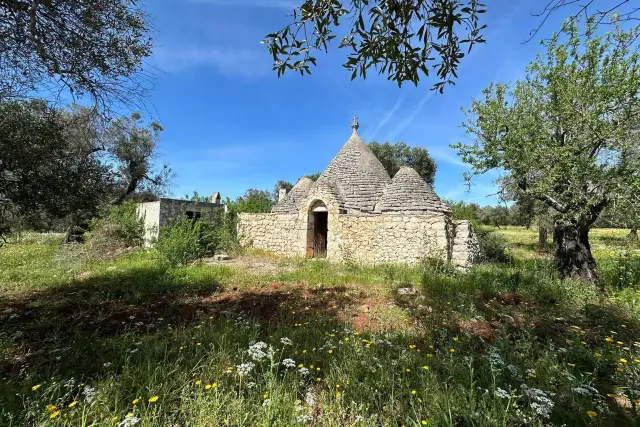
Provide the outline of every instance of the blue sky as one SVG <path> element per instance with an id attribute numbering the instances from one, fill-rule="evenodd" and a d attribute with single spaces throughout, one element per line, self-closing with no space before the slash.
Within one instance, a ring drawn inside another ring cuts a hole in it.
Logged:
<path id="1" fill-rule="evenodd" d="M 154 56 L 149 62 L 156 70 L 158 81 L 152 96 L 152 114 L 165 128 L 161 144 L 161 159 L 170 163 L 176 174 L 172 191 L 175 197 L 196 191 L 203 195 L 216 191 L 233 198 L 243 194 L 247 188 L 272 189 L 278 179 L 293 181 L 306 174 L 322 171 L 350 136 L 352 115 L 358 115 L 361 135 L 365 141 L 403 141 L 410 145 L 426 147 L 439 165 L 434 186 L 441 197 L 495 205 L 495 174 L 476 178 L 470 192 L 465 188 L 462 173 L 468 169 L 448 145 L 465 139 L 460 126 L 463 119 L 462 110 L 491 82 L 513 81 L 523 76 L 525 67 L 542 48 L 537 41 L 522 43 L 540 19 L 530 16 L 543 5 L 529 0 L 491 0 L 484 21 L 488 26 L 485 32 L 486 44 L 478 46 L 463 60 L 456 86 L 448 86 L 442 95 L 430 90 L 433 80 L 423 79 L 417 88 L 409 83 L 401 88 L 372 72 L 366 80 L 350 81 L 350 73 L 342 67 L 347 51 L 335 48 L 327 54 L 318 53 L 318 65 L 311 76 L 289 73 L 280 78 L 271 69 L 271 56 L 260 42 L 267 33 L 275 31 L 288 22 L 285 15 L 297 1 L 290 0 L 155 0 L 147 5 L 155 31 Z M 559 12 L 543 27 L 541 35 L 547 36 L 559 27 L 563 17 Z"/>

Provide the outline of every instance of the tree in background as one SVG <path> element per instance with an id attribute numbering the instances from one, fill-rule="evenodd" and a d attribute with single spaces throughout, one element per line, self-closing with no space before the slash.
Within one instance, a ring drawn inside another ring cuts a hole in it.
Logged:
<path id="1" fill-rule="evenodd" d="M 527 69 L 526 79 L 516 82 L 515 86 L 493 84 L 483 91 L 484 99 L 473 101 L 463 125 L 469 135 L 475 139 L 474 144 L 455 144 L 464 161 L 472 165 L 476 175 L 498 167 L 508 172 L 521 193 L 544 203 L 557 213 L 554 226 L 555 255 L 558 272 L 562 278 L 577 277 L 591 281 L 599 280 L 595 261 L 591 252 L 588 233 L 604 209 L 618 200 L 625 200 L 640 179 L 640 147 L 636 130 L 640 76 L 639 56 L 634 42 L 640 34 L 638 27 L 625 32 L 614 22 L 614 30 L 601 37 L 594 34 L 594 19 L 589 17 L 584 28 L 579 28 L 575 21 L 566 22 L 560 34 L 554 34 L 550 41 L 545 42 L 546 55 L 540 55 Z"/>
<path id="2" fill-rule="evenodd" d="M 78 154 L 78 148 L 66 133 L 67 117 L 60 111 L 52 108 L 43 101 L 32 101 L 28 102 L 0 102 L 0 236 L 5 237 L 18 227 L 21 220 L 34 222 L 68 217 L 78 211 L 94 210 L 106 193 L 104 178 L 108 170 L 95 153 Z"/>
<path id="3" fill-rule="evenodd" d="M 36 92 L 57 97 L 64 89 L 76 97 L 88 94 L 97 106 L 104 110 L 112 103 L 135 104 L 144 99 L 147 91 L 144 84 L 149 82 L 149 76 L 143 75 L 143 60 L 151 55 L 152 48 L 146 14 L 131 0 L 0 0 L 0 76 L 0 101 L 23 99 Z"/>
<path id="4" fill-rule="evenodd" d="M 477 0 L 460 1 L 456 0 L 413 0 L 409 1 L 351 0 L 345 2 L 333 0 L 306 0 L 293 10 L 291 22 L 279 31 L 267 35 L 263 43 L 267 45 L 274 61 L 273 69 L 280 75 L 289 70 L 310 74 L 310 65 L 316 65 L 317 60 L 313 51 L 327 51 L 329 43 L 336 37 L 342 37 L 338 48 L 350 50 L 344 67 L 351 72 L 352 81 L 359 74 L 363 79 L 372 67 L 380 74 L 384 74 L 400 86 L 407 81 L 417 84 L 421 75 L 428 76 L 434 71 L 439 81 L 434 84 L 434 88 L 442 92 L 446 84 L 451 84 L 456 77 L 460 60 L 478 43 L 484 42 L 481 32 L 486 26 L 479 23 L 480 15 L 485 12 L 484 5 Z M 347 24 L 346 33 L 336 33 L 339 24 Z"/>
<path id="5" fill-rule="evenodd" d="M 416 170 L 428 184 L 433 185 L 434 182 L 437 165 L 426 149 L 422 147 L 410 147 L 403 142 L 397 142 L 393 144 L 386 142 L 381 144 L 374 141 L 368 144 L 369 149 L 373 152 L 383 165 L 392 178 L 402 166 L 409 166 Z"/>
<path id="6" fill-rule="evenodd" d="M 315 182 L 315 180 L 316 182 L 322 173 L 323 172 L 321 172 L 318 172 L 314 173 L 306 175 L 304 176 L 310 179 Z"/>
<path id="7" fill-rule="evenodd" d="M 280 180 L 274 185 L 274 189 L 272 195 L 273 200 L 277 203 L 279 198 L 279 192 L 281 189 L 285 189 L 288 193 L 293 187 L 295 185 L 288 181 Z"/>
<path id="8" fill-rule="evenodd" d="M 271 192 L 264 190 L 248 189 L 243 196 L 239 197 L 234 201 L 232 203 L 231 207 L 234 212 L 239 213 L 268 213 L 275 204 Z"/>

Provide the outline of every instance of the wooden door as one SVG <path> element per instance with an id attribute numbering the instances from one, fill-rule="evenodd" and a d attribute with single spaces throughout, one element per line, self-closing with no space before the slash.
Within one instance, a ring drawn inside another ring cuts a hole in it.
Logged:
<path id="1" fill-rule="evenodd" d="M 314 215 L 314 258 L 322 258 L 326 257 L 327 248 L 328 216 L 328 212 L 315 212 Z"/>

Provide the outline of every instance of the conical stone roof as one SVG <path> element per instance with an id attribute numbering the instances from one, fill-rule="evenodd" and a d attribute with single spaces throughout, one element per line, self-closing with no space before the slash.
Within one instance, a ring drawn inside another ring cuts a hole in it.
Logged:
<path id="1" fill-rule="evenodd" d="M 365 212 L 373 211 L 376 203 L 391 180 L 383 165 L 371 151 L 357 133 L 358 124 L 354 120 L 353 134 L 318 179 L 317 183 L 332 182 L 337 186 L 342 206 L 346 209 L 351 209 Z"/>
<path id="2" fill-rule="evenodd" d="M 307 177 L 302 177 L 283 199 L 276 204 L 272 209 L 272 213 L 297 213 L 300 207 L 300 205 L 305 199 L 314 181 Z"/>
<path id="3" fill-rule="evenodd" d="M 376 212 L 414 212 L 418 211 L 442 214 L 450 214 L 451 210 L 435 193 L 429 184 L 411 167 L 404 166 L 396 173 L 391 182 L 386 188 L 376 207 Z"/>

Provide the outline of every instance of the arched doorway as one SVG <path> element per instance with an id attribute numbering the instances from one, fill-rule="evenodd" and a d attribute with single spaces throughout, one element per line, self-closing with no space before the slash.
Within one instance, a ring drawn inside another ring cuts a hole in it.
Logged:
<path id="1" fill-rule="evenodd" d="M 307 255 L 312 258 L 325 258 L 327 254 L 328 222 L 328 211 L 326 206 L 322 201 L 318 200 L 309 205 L 308 220 L 307 251 Z"/>

